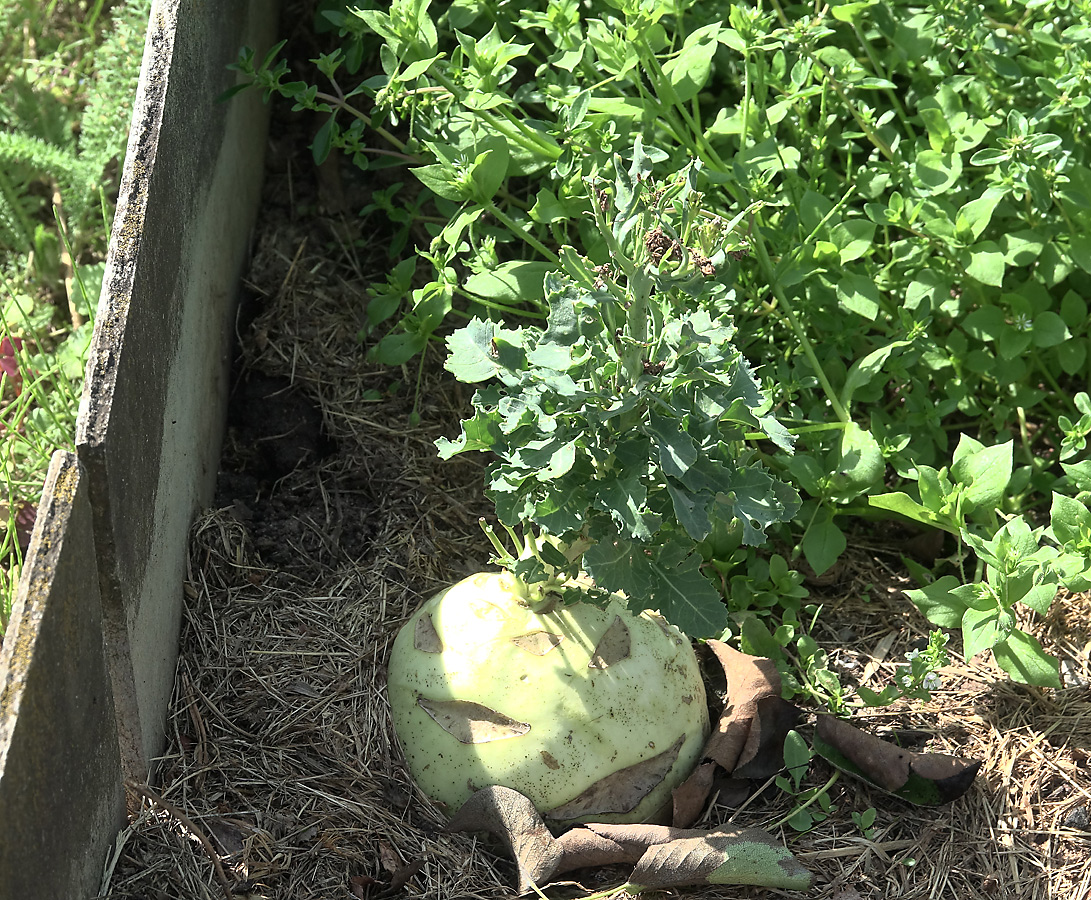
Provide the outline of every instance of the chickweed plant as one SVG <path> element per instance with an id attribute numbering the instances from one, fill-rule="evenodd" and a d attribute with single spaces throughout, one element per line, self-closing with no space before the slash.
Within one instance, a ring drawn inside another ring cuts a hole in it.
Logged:
<path id="1" fill-rule="evenodd" d="M 920 585 L 908 595 L 935 625 L 959 635 L 966 658 L 988 650 L 1013 680 L 1058 687 L 1059 665 L 1018 623 L 1020 606 L 1044 615 L 1059 591 L 1091 588 L 1091 478 L 1089 381 L 1091 377 L 1091 153 L 1086 112 L 1091 84 L 1091 4 L 1086 0 L 869 0 L 813 5 L 712 0 L 528 0 L 523 3 L 395 0 L 388 4 L 322 3 L 318 27 L 340 34 L 340 48 L 315 60 L 322 84 L 298 81 L 275 49 L 263 59 L 244 49 L 236 66 L 254 85 L 326 116 L 312 147 L 318 162 L 337 149 L 365 171 L 384 170 L 383 189 L 363 212 L 394 232 L 392 276 L 371 289 L 365 340 L 374 359 L 398 366 L 430 351 L 449 321 L 542 323 L 550 313 L 551 273 L 562 269 L 572 246 L 595 267 L 615 261 L 585 186 L 640 142 L 655 150 L 658 175 L 692 171 L 705 208 L 736 222 L 736 248 L 717 275 L 731 286 L 703 308 L 714 321 L 730 315 L 733 345 L 754 367 L 769 409 L 794 440 L 794 454 L 768 441 L 757 445 L 769 474 L 793 486 L 801 501 L 788 520 L 768 523 L 769 548 L 745 539 L 746 518 L 714 524 L 701 545 L 702 571 L 725 598 L 741 643 L 795 664 L 798 690 L 826 700 L 846 696 L 809 635 L 819 609 L 809 602 L 800 569 L 831 571 L 850 542 L 891 527 L 937 529 L 947 538 L 939 559 L 904 562 Z"/>
<path id="2" fill-rule="evenodd" d="M 141 59 L 150 0 L 128 0 L 108 6 L 103 0 L 73 3 L 0 0 L 0 274 L 0 479 L 5 498 L 0 502 L 0 637 L 4 631 L 50 458 L 55 449 L 72 448 L 84 366 L 103 272 L 103 265 Z"/>

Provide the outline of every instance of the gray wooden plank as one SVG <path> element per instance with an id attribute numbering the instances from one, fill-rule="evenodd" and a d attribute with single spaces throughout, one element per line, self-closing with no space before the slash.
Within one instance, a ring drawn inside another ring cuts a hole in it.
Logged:
<path id="1" fill-rule="evenodd" d="M 103 614 L 125 774 L 143 782 L 149 777 L 148 762 L 162 751 L 165 714 L 174 678 L 188 528 L 196 510 L 211 500 L 225 416 L 229 354 L 236 295 L 259 198 L 268 111 L 258 91 L 245 92 L 222 104 L 216 98 L 237 79 L 227 68 L 244 44 L 263 49 L 274 40 L 277 0 L 234 0 L 212 4 L 195 0 L 159 0 L 153 6 L 131 135 L 88 367 L 77 433 L 77 450 L 88 481 L 99 555 Z"/>
<path id="2" fill-rule="evenodd" d="M 57 451 L 52 460 L 10 622 L 0 653 L 0 898 L 80 898 L 97 894 L 104 859 L 124 818 L 124 797 L 111 684 L 104 652 L 92 517 L 86 489 L 74 454 Z"/>

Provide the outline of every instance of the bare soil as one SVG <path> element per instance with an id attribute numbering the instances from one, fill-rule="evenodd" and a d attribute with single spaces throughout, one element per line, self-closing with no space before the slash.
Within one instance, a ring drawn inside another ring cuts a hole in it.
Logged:
<path id="1" fill-rule="evenodd" d="M 315 168 L 306 145 L 318 123 L 277 105 L 259 230 L 239 318 L 235 383 L 215 505 L 194 524 L 176 688 L 167 724 L 168 745 L 153 784 L 133 791 L 138 805 L 103 878 L 103 900 L 185 900 L 221 896 L 260 898 L 503 898 L 513 896 L 514 868 L 503 852 L 478 836 L 440 834 L 444 817 L 413 787 L 387 715 L 384 668 L 391 639 L 413 608 L 441 587 L 488 565 L 476 520 L 491 511 L 482 494 L 484 460 L 438 461 L 433 440 L 454 434 L 470 398 L 442 371 L 441 346 L 398 371 L 371 365 L 361 340 L 367 288 L 389 270 L 384 219 L 357 217 L 373 182 L 343 161 Z M 831 789 L 835 812 L 806 835 L 779 828 L 776 832 L 816 875 L 811 900 L 926 898 L 933 900 L 1078 900 L 1091 895 L 1091 597 L 1063 595 L 1033 632 L 1066 663 L 1066 688 L 1045 691 L 1011 684 L 988 658 L 965 661 L 955 652 L 932 701 L 862 712 L 859 723 L 872 730 L 914 730 L 920 748 L 984 760 L 970 793 L 943 808 L 919 809 L 844 777 Z M 846 681 L 881 689 L 905 655 L 930 629 L 901 592 L 910 586 L 896 546 L 877 533 L 850 550 L 834 575 L 807 585 L 824 607 L 818 636 Z M 791 798 L 767 788 L 739 808 L 715 801 L 701 823 L 767 826 L 792 809 Z M 290 46 L 301 61 L 312 55 L 306 5 L 286 11 L 284 22 L 300 24 Z M 723 886 L 675 893 L 710 898 L 792 896 L 783 892 Z M 624 870 L 577 873 L 588 891 L 624 882 Z M 851 818 L 873 806 L 876 822 L 865 835 Z M 816 762 L 805 783 L 820 786 L 831 770 Z M 419 377 L 419 425 L 412 415 Z"/>

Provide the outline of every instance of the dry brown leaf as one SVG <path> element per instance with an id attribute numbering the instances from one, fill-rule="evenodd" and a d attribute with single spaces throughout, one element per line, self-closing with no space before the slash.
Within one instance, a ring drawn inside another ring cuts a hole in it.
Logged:
<path id="1" fill-rule="evenodd" d="M 715 779 L 717 764 L 710 761 L 699 764 L 688 778 L 672 792 L 673 810 L 672 823 L 679 827 L 687 827 L 697 821 L 701 814 L 707 801 Z"/>
<path id="2" fill-rule="evenodd" d="M 726 698 L 723 710 L 705 746 L 703 758 L 720 766 L 725 772 L 738 778 L 766 779 L 783 767 L 783 744 L 786 733 L 798 723 L 800 711 L 781 697 L 781 678 L 772 659 L 745 654 L 720 641 L 705 642 L 723 671 L 726 685 Z M 674 793 L 674 826 L 687 827 L 697 821 L 712 789 L 716 772 L 701 764 Z"/>
<path id="3" fill-rule="evenodd" d="M 444 832 L 485 831 L 504 842 L 518 865 L 520 891 L 529 890 L 532 885 L 546 884 L 559 869 L 564 852 L 529 799 L 515 790 L 499 786 L 491 786 L 476 791 L 456 813 L 444 828 Z"/>
<path id="4" fill-rule="evenodd" d="M 418 858 L 407 864 L 402 866 L 394 872 L 388 887 L 386 893 L 391 894 L 398 893 L 407 885 L 409 881 L 424 865 L 424 858 Z"/>
<path id="5" fill-rule="evenodd" d="M 210 836 L 214 837 L 222 853 L 229 856 L 242 851 L 245 846 L 245 840 L 242 828 L 238 823 L 221 817 L 210 818 L 205 823 Z"/>
<path id="6" fill-rule="evenodd" d="M 740 760 L 731 774 L 735 778 L 762 781 L 774 775 L 784 767 L 783 748 L 787 733 L 798 725 L 802 715 L 798 707 L 778 696 L 769 696 L 756 701 L 756 714 L 753 719 L 746 746 Z"/>
<path id="7" fill-rule="evenodd" d="M 377 879 L 366 875 L 360 876 L 353 876 L 349 878 L 350 893 L 359 900 L 364 900 L 367 890 L 373 885 L 378 884 Z"/>
<path id="8" fill-rule="evenodd" d="M 760 829 L 723 827 L 708 831 L 642 824 L 628 825 L 594 824 L 576 827 L 555 839 L 528 798 L 512 789 L 494 786 L 476 791 L 443 830 L 448 831 L 485 831 L 504 841 L 518 864 L 520 892 L 544 885 L 561 873 L 593 866 L 637 863 L 628 884 L 652 887 L 717 883 L 748 884 L 800 889 L 810 883 L 810 875 L 784 846 Z"/>
<path id="9" fill-rule="evenodd" d="M 705 756 L 716 761 L 729 773 L 744 777 L 767 778 L 783 766 L 782 748 L 785 735 L 798 720 L 799 711 L 781 697 L 781 678 L 773 660 L 743 653 L 720 641 L 708 641 L 707 645 L 723 669 L 726 677 L 727 691 L 725 706 L 718 723 L 707 744 Z M 743 775 L 738 769 L 748 766 L 753 772 Z"/>
<path id="10" fill-rule="evenodd" d="M 939 805 L 957 799 L 969 789 L 981 764 L 981 760 L 969 760 L 945 754 L 915 752 L 882 740 L 832 716 L 819 715 L 815 734 L 814 747 L 817 752 L 838 768 L 916 805 Z"/>
<path id="11" fill-rule="evenodd" d="M 392 875 L 402 868 L 402 861 L 396 850 L 385 839 L 378 842 L 380 862 L 383 868 L 388 874 Z"/>
<path id="12" fill-rule="evenodd" d="M 649 847 L 640 859 L 630 877 L 630 884 L 645 889 L 661 889 L 688 885 L 727 884 L 749 885 L 804 890 L 810 886 L 811 874 L 784 846 L 769 834 L 759 829 L 724 827 L 707 832 L 698 832 Z"/>
<path id="13" fill-rule="evenodd" d="M 635 862 L 649 847 L 683 838 L 702 835 L 706 832 L 690 829 L 684 829 L 670 826 L 647 824 L 607 824 L 591 823 L 584 827 L 603 837 L 608 838 L 631 855 Z"/>
<path id="14" fill-rule="evenodd" d="M 643 853 L 643 849 L 634 855 L 624 846 L 606 836 L 597 833 L 590 827 L 576 827 L 558 836 L 557 841 L 562 849 L 563 856 L 555 875 L 577 869 L 625 863 L 635 863 Z"/>

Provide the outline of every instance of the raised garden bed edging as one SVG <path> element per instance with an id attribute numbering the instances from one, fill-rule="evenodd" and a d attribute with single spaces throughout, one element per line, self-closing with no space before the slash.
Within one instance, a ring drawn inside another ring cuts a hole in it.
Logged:
<path id="1" fill-rule="evenodd" d="M 240 0 L 215 4 L 199 0 L 156 0 L 152 7 L 130 139 L 77 428 L 77 454 L 58 453 L 54 458 L 0 658 L 0 819 L 6 824 L 0 846 L 0 898 L 83 897 L 96 894 L 105 857 L 124 818 L 124 777 L 145 781 L 164 741 L 165 713 L 173 682 L 189 526 L 195 513 L 211 500 L 225 418 L 233 316 L 259 198 L 268 111 L 258 92 L 246 92 L 223 104 L 216 100 L 236 79 L 227 68 L 244 45 L 265 49 L 276 35 L 278 0 Z"/>
<path id="2" fill-rule="evenodd" d="M 12 617 L 0 657 L 0 818 L 4 823 L 4 836 L 0 843 L 0 897 L 9 898 L 84 896 L 96 886 L 102 862 L 125 813 L 114 709 L 102 638 L 102 618 L 94 567 L 95 549 L 89 498 L 74 454 L 58 452 L 52 460 Z"/>
<path id="3" fill-rule="evenodd" d="M 194 512 L 210 500 L 223 428 L 234 305 L 258 198 L 267 109 L 254 92 L 220 104 L 216 98 L 235 81 L 226 66 L 236 58 L 241 45 L 264 46 L 273 40 L 276 22 L 274 0 L 224 4 L 175 0 L 154 5 L 132 134 L 77 430 L 77 451 L 88 480 L 97 533 L 104 621 L 119 720 L 123 764 L 132 777 L 145 778 L 146 765 L 163 747 L 163 714 L 173 682 L 187 532 Z"/>

